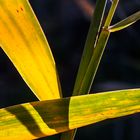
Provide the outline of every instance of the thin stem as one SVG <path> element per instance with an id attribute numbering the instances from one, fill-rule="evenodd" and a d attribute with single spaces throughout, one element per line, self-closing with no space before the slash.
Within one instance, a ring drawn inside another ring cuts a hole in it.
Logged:
<path id="1" fill-rule="evenodd" d="M 112 3 L 112 4 L 107 17 L 106 20 L 104 27 L 108 27 L 110 24 L 114 15 L 116 9 L 118 4 L 119 0 L 113 0 Z"/>

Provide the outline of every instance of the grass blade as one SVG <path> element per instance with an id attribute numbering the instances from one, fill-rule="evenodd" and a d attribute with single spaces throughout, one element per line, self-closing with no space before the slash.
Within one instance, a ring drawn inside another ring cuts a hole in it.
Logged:
<path id="1" fill-rule="evenodd" d="M 11 60 L 25 81 L 35 94 L 40 100 L 44 100 L 51 99 L 60 98 L 60 94 L 59 90 L 58 81 L 55 63 L 48 43 L 35 16 L 32 10 L 28 1 L 29 0 L 0 0 L 0 43 L 2 48 L 7 55 Z"/>
<path id="2" fill-rule="evenodd" d="M 123 20 L 109 27 L 108 30 L 111 32 L 115 32 L 123 29 L 128 27 L 129 26 L 133 24 L 137 21 L 140 20 L 140 11 L 137 12 Z"/>
<path id="3" fill-rule="evenodd" d="M 81 86 L 87 70 L 87 68 L 90 62 L 91 58 L 93 54 L 94 48 L 96 45 L 98 38 L 98 34 L 100 31 L 101 26 L 103 18 L 106 5 L 107 0 L 101 0 L 103 1 L 98 0 L 96 4 L 95 11 L 94 11 L 90 26 L 86 41 L 83 53 L 80 64 L 74 88 L 73 95 L 84 94 L 86 94 L 87 92 L 86 90 L 86 93 L 85 93 L 83 89 L 83 86 Z"/>
<path id="4" fill-rule="evenodd" d="M 23 140 L 28 139 L 33 139 L 42 137 L 52 135 L 59 133 L 91 124 L 104 120 L 124 116 L 140 112 L 140 89 L 133 89 L 131 90 L 124 90 L 111 92 L 107 92 L 96 94 L 92 94 L 88 95 L 78 96 L 67 98 L 52 100 L 33 102 L 0 109 L 0 136 L 1 140 L 18 139 Z"/>

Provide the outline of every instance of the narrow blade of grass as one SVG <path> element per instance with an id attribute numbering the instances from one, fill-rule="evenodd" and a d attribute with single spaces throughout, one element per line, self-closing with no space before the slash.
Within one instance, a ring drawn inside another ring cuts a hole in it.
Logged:
<path id="1" fill-rule="evenodd" d="M 0 0 L 0 43 L 2 48 L 7 55 L 13 63 L 25 81 L 39 99 L 42 100 L 60 98 L 60 95 L 57 75 L 55 63 L 48 43 L 45 37 L 35 16 L 32 10 L 28 1 L 29 0 Z"/>
<path id="2" fill-rule="evenodd" d="M 52 135 L 66 131 L 84 126 L 102 121 L 108 119 L 124 116 L 140 112 L 140 89 L 135 89 L 131 90 L 126 90 L 110 92 L 106 92 L 97 94 L 93 94 L 80 96 L 76 96 L 69 98 L 58 99 L 52 100 L 33 102 L 0 109 L 0 136 L 1 140 L 18 139 L 23 140 L 28 139 L 28 140 L 42 137 Z"/>
<path id="3" fill-rule="evenodd" d="M 85 74 L 87 70 L 87 68 L 90 62 L 91 58 L 93 54 L 94 48 L 96 45 L 98 39 L 98 35 L 100 31 L 101 26 L 103 18 L 106 5 L 107 0 L 101 0 L 103 1 L 98 0 L 96 4 L 95 10 L 93 14 L 93 16 L 91 20 L 91 24 L 90 25 L 89 30 L 86 41 L 83 53 L 80 64 L 74 88 L 73 95 L 84 94 L 88 93 L 87 92 L 85 93 L 82 88 L 84 88 L 81 85 L 83 81 Z"/>
<path id="4" fill-rule="evenodd" d="M 137 12 L 123 20 L 109 27 L 108 30 L 111 32 L 115 32 L 123 29 L 128 27 L 129 26 L 133 24 L 137 21 L 140 20 L 140 11 Z"/>

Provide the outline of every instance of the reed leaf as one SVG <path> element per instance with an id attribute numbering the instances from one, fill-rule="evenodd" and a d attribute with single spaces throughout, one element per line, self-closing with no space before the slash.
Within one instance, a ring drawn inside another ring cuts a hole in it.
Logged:
<path id="1" fill-rule="evenodd" d="M 55 63 L 49 45 L 39 24 L 36 17 L 35 16 L 29 3 L 28 0 L 0 0 L 0 43 L 2 48 L 7 55 L 15 66 L 25 81 L 32 90 L 37 97 L 41 100 L 53 99 L 60 98 L 60 94 L 58 82 L 58 77 L 57 75 Z"/>
<path id="2" fill-rule="evenodd" d="M 140 11 L 139 11 L 135 13 L 121 21 L 113 25 L 108 28 L 109 32 L 114 32 L 124 29 L 133 24 L 137 21 L 140 20 Z"/>
<path id="3" fill-rule="evenodd" d="M 73 95 L 86 94 L 87 94 L 87 91 L 88 93 L 90 89 L 90 85 L 86 91 L 85 92 L 85 87 L 83 83 L 85 80 L 85 75 L 90 62 L 94 52 L 94 49 L 96 45 L 98 38 L 99 32 L 100 32 L 103 19 L 105 9 L 107 1 L 108 0 L 101 0 L 103 1 L 97 0 L 95 10 L 94 9 L 93 15 L 91 21 L 91 22 L 87 36 L 87 38 L 85 44 L 84 49 L 81 60 L 79 68 L 77 75 L 75 84 L 74 86 Z"/>
<path id="4" fill-rule="evenodd" d="M 103 28 L 101 28 L 102 21 L 102 17 L 103 19 L 106 3 L 106 1 L 105 0 L 99 1 L 101 0 L 98 0 L 96 6 L 91 23 L 87 37 L 87 38 L 84 50 L 80 64 L 76 80 L 73 92 L 73 96 L 78 95 L 88 94 L 92 85 L 94 79 L 99 65 L 101 59 L 107 42 L 110 35 L 110 32 L 106 29 L 110 24 L 114 14 L 119 1 L 120 0 L 115 0 L 113 1 L 111 6 L 107 17 Z M 72 130 L 72 131 L 64 133 L 61 138 L 61 140 L 73 140 L 75 135 L 75 130 Z M 98 33 L 101 32 L 100 34 Z"/>
<path id="5" fill-rule="evenodd" d="M 107 92 L 96 94 L 92 94 L 80 96 L 76 96 L 68 98 L 59 99 L 42 101 L 33 102 L 24 104 L 17 105 L 5 108 L 0 109 L 0 136 L 1 140 L 17 139 L 24 140 L 28 140 L 42 137 L 56 134 L 73 129 L 81 127 L 98 122 L 109 119 L 128 115 L 140 112 L 140 89 L 134 89 L 130 90 L 124 90 L 111 92 Z"/>

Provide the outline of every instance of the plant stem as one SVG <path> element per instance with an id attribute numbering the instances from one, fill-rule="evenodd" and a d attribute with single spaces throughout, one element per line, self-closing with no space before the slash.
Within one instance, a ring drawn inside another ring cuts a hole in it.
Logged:
<path id="1" fill-rule="evenodd" d="M 106 20 L 104 27 L 103 27 L 100 35 L 98 39 L 98 35 L 97 31 L 99 32 L 102 19 L 104 12 L 106 1 L 104 1 L 104 5 L 102 5 L 100 0 L 96 3 L 100 5 L 101 4 L 103 9 L 100 17 L 100 21 L 98 24 L 98 30 L 94 28 L 94 21 L 96 16 L 96 18 L 100 15 L 94 16 L 93 15 L 93 19 L 89 31 L 86 42 L 85 47 L 81 61 L 78 72 L 74 88 L 73 95 L 86 94 L 90 93 L 89 92 L 99 65 L 101 59 L 107 42 L 110 34 L 108 27 L 110 24 L 117 6 L 119 0 L 113 0 L 112 4 L 107 17 Z M 75 135 L 76 130 L 72 130 L 62 134 L 61 140 L 73 140 Z M 96 5 L 97 11 L 99 7 L 97 7 Z M 93 38 L 91 37 L 94 37 L 94 40 L 92 40 Z M 93 42 L 94 42 L 92 45 L 90 44 Z M 96 14 L 98 13 L 93 13 Z M 91 36 L 94 35 L 96 36 Z"/>
<path id="2" fill-rule="evenodd" d="M 106 5 L 107 1 L 108 0 L 98 0 L 96 4 L 96 5 L 93 16 L 91 20 L 91 22 L 89 30 L 85 44 L 84 50 L 83 53 L 80 64 L 76 80 L 73 92 L 73 96 L 74 94 L 75 96 L 81 94 L 87 94 L 88 92 L 83 90 L 84 86 L 82 87 L 83 80 L 85 76 L 85 74 L 87 70 L 86 68 L 87 68 L 90 62 L 91 58 L 93 54 L 94 46 L 95 48 L 98 38 L 98 34 L 100 31 L 101 26 L 103 18 Z M 72 130 L 61 134 L 61 140 L 73 140 L 76 132 L 76 130 Z"/>

